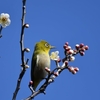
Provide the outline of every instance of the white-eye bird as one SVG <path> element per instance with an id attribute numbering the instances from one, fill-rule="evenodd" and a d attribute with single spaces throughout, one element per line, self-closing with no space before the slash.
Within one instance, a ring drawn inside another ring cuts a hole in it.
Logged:
<path id="1" fill-rule="evenodd" d="M 41 42 L 37 42 L 34 48 L 34 50 L 31 62 L 31 80 L 33 81 L 33 85 L 32 85 L 34 90 L 36 90 L 36 89 L 39 84 L 48 74 L 48 72 L 46 72 L 45 67 L 50 68 L 50 58 L 49 53 L 50 49 L 54 48 L 54 46 L 52 46 L 47 42 L 44 40 L 39 41 Z"/>

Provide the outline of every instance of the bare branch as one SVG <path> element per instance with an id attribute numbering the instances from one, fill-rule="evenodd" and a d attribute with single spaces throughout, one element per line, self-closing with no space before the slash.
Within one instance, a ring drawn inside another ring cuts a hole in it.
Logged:
<path id="1" fill-rule="evenodd" d="M 17 85 L 14 93 L 13 92 L 13 96 L 12 100 L 16 100 L 16 97 L 20 88 L 21 81 L 26 71 L 26 66 L 29 60 L 28 58 L 25 62 L 24 52 L 25 54 L 24 47 L 24 29 L 26 28 L 25 24 L 25 20 L 26 8 L 26 0 L 21 1 L 23 2 L 22 13 L 22 20 L 21 18 L 22 23 L 21 28 L 22 26 L 21 31 L 20 44 L 21 53 L 21 57 L 22 65 L 21 63 L 22 69 L 22 70 L 17 81 Z"/>
<path id="2" fill-rule="evenodd" d="M 2 36 L 2 34 L 1 34 L 3 27 L 1 25 L 0 30 L 0 39 Z"/>

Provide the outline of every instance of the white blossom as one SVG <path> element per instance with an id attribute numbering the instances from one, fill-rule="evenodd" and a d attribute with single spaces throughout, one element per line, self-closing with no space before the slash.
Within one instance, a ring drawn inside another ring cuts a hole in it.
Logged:
<path id="1" fill-rule="evenodd" d="M 54 51 L 56 52 L 51 52 L 50 58 L 53 60 L 58 60 L 59 58 L 59 54 L 58 56 L 59 52 L 60 51 Z"/>
<path id="2" fill-rule="evenodd" d="M 0 23 L 2 27 L 5 27 L 10 25 L 11 21 L 9 18 L 10 18 L 10 15 L 6 13 L 1 13 L 0 16 Z"/>

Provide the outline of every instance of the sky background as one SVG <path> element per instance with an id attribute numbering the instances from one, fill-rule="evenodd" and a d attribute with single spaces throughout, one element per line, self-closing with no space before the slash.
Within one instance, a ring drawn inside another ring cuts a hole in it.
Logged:
<path id="1" fill-rule="evenodd" d="M 81 57 L 80 55 L 77 55 L 75 61 L 70 63 L 69 65 L 72 66 L 79 67 L 80 71 L 75 75 L 71 74 L 68 70 L 62 71 L 64 72 L 60 74 L 60 76 L 55 79 L 55 82 L 48 86 L 46 90 L 46 95 L 41 94 L 37 96 L 36 96 L 35 100 L 42 100 L 40 99 L 47 100 L 100 100 L 100 57 L 99 59 L 100 53 L 100 0 L 27 0 L 26 5 L 26 23 L 29 23 L 30 27 L 27 29 L 25 29 L 25 40 L 24 42 L 26 47 L 30 48 L 31 51 L 29 53 L 25 53 L 25 58 L 29 58 L 30 59 L 28 64 L 31 65 L 31 59 L 35 43 L 43 39 L 47 41 L 52 45 L 56 46 L 56 49 L 51 51 L 56 51 L 57 49 L 60 53 L 60 57 L 63 58 L 64 56 L 64 51 L 63 47 L 64 43 L 68 41 L 70 46 L 71 45 L 73 49 L 77 43 L 83 43 L 89 46 L 89 50 L 87 51 L 86 52 L 85 56 Z M 2 33 L 3 37 L 1 38 L 0 39 L 0 71 L 0 99 L 3 100 L 12 100 L 12 96 L 15 89 L 18 77 L 21 70 L 20 64 L 21 64 L 20 46 L 19 42 L 20 40 L 21 26 L 22 4 L 22 0 L 1 0 L 0 5 L 0 13 L 6 13 L 10 14 L 11 22 L 10 26 L 6 27 L 8 28 L 3 29 Z M 21 87 L 17 97 L 17 100 L 22 100 L 31 94 L 31 92 L 28 87 L 28 84 L 30 80 L 30 67 L 26 72 L 22 80 Z M 51 64 L 51 69 L 55 69 L 55 64 L 53 61 Z M 38 86 L 41 86 L 42 82 L 41 84 Z"/>

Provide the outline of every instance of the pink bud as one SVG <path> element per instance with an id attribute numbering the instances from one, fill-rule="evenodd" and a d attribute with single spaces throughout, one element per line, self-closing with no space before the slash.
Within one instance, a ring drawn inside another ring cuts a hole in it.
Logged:
<path id="1" fill-rule="evenodd" d="M 73 50 L 70 50 L 66 53 L 71 54 L 75 53 L 74 52 Z"/>
<path id="2" fill-rule="evenodd" d="M 76 45 L 75 47 L 78 51 L 80 47 L 79 44 L 76 44 Z"/>
<path id="3" fill-rule="evenodd" d="M 50 73 L 50 69 L 47 67 L 45 67 L 45 70 L 49 73 Z"/>
<path id="4" fill-rule="evenodd" d="M 64 45 L 63 48 L 66 49 L 67 47 L 67 45 Z"/>
<path id="5" fill-rule="evenodd" d="M 83 51 L 84 53 L 85 49 L 84 46 L 82 49 L 81 47 L 81 51 Z"/>
<path id="6" fill-rule="evenodd" d="M 64 44 L 68 46 L 69 43 L 67 42 Z"/>
<path id="7" fill-rule="evenodd" d="M 29 85 L 33 85 L 33 81 L 31 81 L 30 80 Z"/>
<path id="8" fill-rule="evenodd" d="M 80 70 L 78 69 L 80 68 L 76 67 L 73 69 L 77 72 Z"/>
<path id="9" fill-rule="evenodd" d="M 81 51 L 80 54 L 82 56 L 86 55 L 85 54 L 85 53 Z"/>
<path id="10" fill-rule="evenodd" d="M 68 67 L 68 69 L 70 72 L 74 71 L 74 67 Z"/>
<path id="11" fill-rule="evenodd" d="M 84 46 L 85 50 L 88 50 L 90 48 L 87 46 L 88 45 Z"/>
<path id="12" fill-rule="evenodd" d="M 67 47 L 67 48 L 64 49 L 67 51 L 69 51 L 71 49 Z"/>
<path id="13" fill-rule="evenodd" d="M 82 42 L 80 45 L 80 47 L 81 49 L 84 45 Z"/>
<path id="14" fill-rule="evenodd" d="M 65 61 L 65 65 L 67 66 L 68 65 L 68 61 Z"/>
<path id="15" fill-rule="evenodd" d="M 56 77 L 60 74 L 58 72 L 54 72 L 54 74 Z"/>
<path id="16" fill-rule="evenodd" d="M 57 61 L 57 62 L 61 62 L 61 61 L 60 57 Z"/>
<path id="17" fill-rule="evenodd" d="M 74 69 L 72 72 L 72 74 L 76 74 L 77 73 Z"/>

